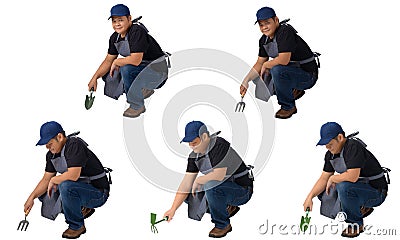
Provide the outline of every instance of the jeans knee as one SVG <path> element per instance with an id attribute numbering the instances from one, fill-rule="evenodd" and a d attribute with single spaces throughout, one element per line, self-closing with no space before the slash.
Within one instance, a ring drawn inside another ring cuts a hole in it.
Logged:
<path id="1" fill-rule="evenodd" d="M 61 195 L 65 194 L 70 189 L 71 189 L 72 186 L 74 182 L 69 180 L 68 180 L 61 182 L 58 186 L 58 190 Z"/>
<path id="2" fill-rule="evenodd" d="M 348 191 L 352 184 L 351 182 L 340 182 L 342 183 L 338 183 L 336 184 L 336 188 L 337 190 L 339 195 L 344 196 L 345 196 L 344 194 Z"/>
<path id="3" fill-rule="evenodd" d="M 270 70 L 270 74 L 273 76 L 277 76 L 282 73 L 283 69 L 284 71 L 284 66 L 280 65 L 277 65 L 273 67 Z"/>

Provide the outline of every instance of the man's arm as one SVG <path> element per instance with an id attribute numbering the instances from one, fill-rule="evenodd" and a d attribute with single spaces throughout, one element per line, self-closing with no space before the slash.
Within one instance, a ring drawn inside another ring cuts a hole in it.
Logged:
<path id="1" fill-rule="evenodd" d="M 270 69 L 275 66 L 278 65 L 283 65 L 283 66 L 287 65 L 290 61 L 291 56 L 291 52 L 281 52 L 283 53 L 279 53 L 277 57 L 269 61 L 268 61 L 263 64 L 263 69 Z"/>
<path id="2" fill-rule="evenodd" d="M 349 169 L 345 172 L 343 173 L 330 176 L 329 180 L 328 180 L 326 188 L 327 192 L 328 192 L 331 185 L 334 184 L 340 183 L 345 181 L 354 183 L 355 182 L 357 181 L 360 175 L 361 168 L 355 168 L 353 169 Z"/>
<path id="3" fill-rule="evenodd" d="M 47 192 L 46 191 L 48 186 L 48 185 L 52 177 L 54 177 L 56 174 L 57 173 L 45 172 L 42 178 L 37 185 L 26 201 L 24 205 L 24 212 L 28 214 L 32 208 L 34 203 L 34 199 L 35 199 Z"/>
<path id="4" fill-rule="evenodd" d="M 268 57 L 258 57 L 257 61 L 249 72 L 244 79 L 240 88 L 240 94 L 244 96 L 248 88 L 248 83 L 256 78 L 260 75 L 263 64 L 268 61 Z"/>
<path id="5" fill-rule="evenodd" d="M 327 172 L 323 171 L 320 177 L 317 181 L 308 195 L 303 205 L 305 211 L 308 207 L 312 212 L 312 208 L 313 204 L 312 199 L 317 196 L 325 190 L 329 179 L 334 173 L 332 172 Z"/>
<path id="6" fill-rule="evenodd" d="M 76 181 L 79 179 L 81 172 L 82 167 L 72 167 L 68 168 L 68 171 L 64 172 L 64 173 L 57 176 L 53 176 L 50 180 L 47 187 L 47 191 L 49 196 L 51 195 L 52 191 L 56 189 L 56 186 L 63 182 L 68 180 L 72 181 Z"/>
<path id="7" fill-rule="evenodd" d="M 93 76 L 88 85 L 89 90 L 93 87 L 96 92 L 97 88 L 97 79 L 103 76 L 108 72 L 109 72 L 114 61 L 115 60 L 117 59 L 117 55 L 115 55 L 107 54 L 106 58 L 103 61 Z"/>
<path id="8" fill-rule="evenodd" d="M 197 173 L 191 173 L 187 172 L 182 180 L 174 199 L 173 203 L 171 207 L 168 211 L 165 212 L 164 217 L 168 216 L 168 222 L 171 221 L 176 211 L 181 205 L 187 197 L 191 190 L 193 184 L 197 176 Z"/>
<path id="9" fill-rule="evenodd" d="M 113 65 L 120 66 L 118 67 L 124 66 L 128 64 L 132 65 L 137 66 L 142 62 L 144 53 L 143 52 L 139 52 L 137 53 L 131 53 L 131 55 L 127 57 L 122 58 L 118 58 L 114 60 Z"/>
<path id="10" fill-rule="evenodd" d="M 212 180 L 220 181 L 224 180 L 225 176 L 226 176 L 227 168 L 225 167 L 223 168 L 216 168 L 212 170 L 212 171 L 205 175 L 197 177 L 195 181 L 197 183 L 202 185 Z"/>

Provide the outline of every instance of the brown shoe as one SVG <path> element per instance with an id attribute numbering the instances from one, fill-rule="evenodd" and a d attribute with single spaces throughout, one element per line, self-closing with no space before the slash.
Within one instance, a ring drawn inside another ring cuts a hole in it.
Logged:
<path id="1" fill-rule="evenodd" d="M 140 114 L 145 112 L 145 108 L 143 105 L 143 107 L 137 110 L 134 109 L 130 107 L 127 109 L 126 110 L 123 114 L 124 117 L 135 118 L 139 116 L 140 116 Z"/>
<path id="2" fill-rule="evenodd" d="M 240 207 L 236 206 L 232 206 L 228 205 L 227 209 L 229 216 L 229 218 L 234 216 L 240 209 Z"/>
<path id="3" fill-rule="evenodd" d="M 82 207 L 81 210 L 82 214 L 84 218 L 85 219 L 90 217 L 95 211 L 95 209 L 91 208 Z"/>
<path id="4" fill-rule="evenodd" d="M 297 109 L 295 105 L 293 108 L 289 110 L 285 110 L 281 108 L 276 114 L 275 116 L 276 118 L 285 119 L 290 118 L 293 114 L 297 113 Z"/>
<path id="5" fill-rule="evenodd" d="M 209 237 L 218 238 L 220 238 L 226 236 L 227 233 L 232 231 L 232 227 L 231 224 L 228 224 L 224 229 L 220 229 L 216 227 L 213 228 L 209 233 Z"/>
<path id="6" fill-rule="evenodd" d="M 63 238 L 71 239 L 75 239 L 80 237 L 80 235 L 85 233 L 86 231 L 86 229 L 84 225 L 79 229 L 77 230 L 73 230 L 69 228 L 65 231 L 64 232 L 62 235 Z"/>
<path id="7" fill-rule="evenodd" d="M 152 95 L 155 91 L 153 90 L 145 89 L 143 88 L 142 90 L 143 98 L 146 99 Z"/>
<path id="8" fill-rule="evenodd" d="M 370 208 L 362 206 L 360 210 L 361 213 L 363 218 L 364 218 L 370 215 L 374 210 L 373 208 Z"/>
<path id="9" fill-rule="evenodd" d="M 350 224 L 346 229 L 344 229 L 341 235 L 343 237 L 353 238 L 359 236 L 364 230 L 363 225 L 358 226 L 357 224 L 354 225 Z"/>
<path id="10" fill-rule="evenodd" d="M 297 100 L 301 98 L 305 93 L 305 91 L 303 90 L 293 89 L 293 95 L 295 100 Z"/>

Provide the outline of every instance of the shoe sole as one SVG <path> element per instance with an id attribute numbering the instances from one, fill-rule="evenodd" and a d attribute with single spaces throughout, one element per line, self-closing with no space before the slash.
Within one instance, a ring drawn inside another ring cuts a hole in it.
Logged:
<path id="1" fill-rule="evenodd" d="M 86 219 L 90 217 L 92 214 L 93 216 L 93 214 L 95 211 L 95 209 L 91 209 L 91 210 L 88 214 L 84 215 L 84 219 Z"/>
<path id="2" fill-rule="evenodd" d="M 365 218 L 369 216 L 374 210 L 374 208 L 370 208 L 371 210 L 365 213 L 362 217 Z"/>
<path id="3" fill-rule="evenodd" d="M 234 216 L 240 209 L 241 208 L 237 206 L 235 210 L 235 211 L 232 212 L 229 216 L 230 218 Z"/>
<path id="4" fill-rule="evenodd" d="M 232 227 L 223 235 L 218 236 L 211 234 L 209 234 L 209 237 L 216 238 L 221 238 L 226 236 L 227 234 L 228 233 L 232 231 Z"/>
<path id="5" fill-rule="evenodd" d="M 86 228 L 84 231 L 77 236 L 68 236 L 62 235 L 62 238 L 71 239 L 75 239 L 79 238 L 82 234 L 86 233 Z"/>
<path id="6" fill-rule="evenodd" d="M 144 99 L 146 99 L 153 95 L 155 91 L 154 90 L 151 92 L 152 93 L 142 97 L 144 97 Z"/>
<path id="7" fill-rule="evenodd" d="M 124 117 L 132 118 L 136 118 L 140 116 L 140 115 L 146 111 L 146 109 L 144 109 L 144 111 L 140 113 L 140 114 L 135 116 L 123 114 Z"/>
<path id="8" fill-rule="evenodd" d="M 294 100 L 298 100 L 299 99 L 303 96 L 304 96 L 305 92 L 304 90 L 300 93 L 302 94 L 299 94 L 296 98 L 295 96 Z"/>
<path id="9" fill-rule="evenodd" d="M 291 115 L 287 116 L 283 116 L 275 115 L 276 118 L 283 119 L 287 119 L 291 117 L 293 117 L 291 116 L 297 113 L 297 108 Z"/>
<path id="10" fill-rule="evenodd" d="M 341 234 L 342 237 L 353 238 L 358 237 L 362 232 L 363 234 L 364 230 L 361 230 L 358 234 L 353 236 L 347 235 L 344 233 Z"/>

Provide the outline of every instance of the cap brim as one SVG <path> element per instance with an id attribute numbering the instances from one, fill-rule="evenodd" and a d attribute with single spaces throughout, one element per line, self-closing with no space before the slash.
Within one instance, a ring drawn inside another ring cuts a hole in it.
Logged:
<path id="1" fill-rule="evenodd" d="M 317 147 L 319 145 L 325 145 L 329 143 L 332 139 L 330 138 L 321 138 L 317 144 L 316 143 Z"/>
<path id="2" fill-rule="evenodd" d="M 185 142 L 192 142 L 197 136 L 192 137 L 194 136 L 185 136 L 180 142 L 180 143 Z"/>
<path id="3" fill-rule="evenodd" d="M 45 145 L 52 139 L 50 138 L 51 139 L 43 138 L 41 139 L 37 142 L 36 146 Z"/>

